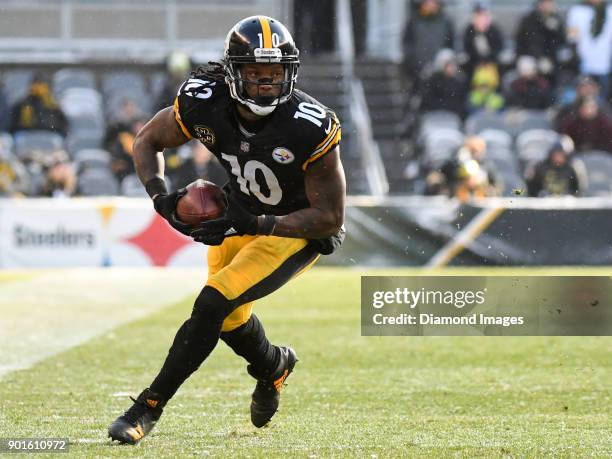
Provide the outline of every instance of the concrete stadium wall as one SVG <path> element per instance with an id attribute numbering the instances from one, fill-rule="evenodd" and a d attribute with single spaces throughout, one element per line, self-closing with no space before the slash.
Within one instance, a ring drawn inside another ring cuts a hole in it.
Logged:
<path id="1" fill-rule="evenodd" d="M 228 30 L 238 19 L 257 14 L 266 14 L 284 21 L 289 20 L 290 2 L 279 0 L 238 0 L 230 2 L 215 0 L 202 1 L 190 0 L 165 1 L 125 0 L 20 1 L 0 0 L 0 61 L 9 62 L 21 53 L 27 53 L 31 59 L 44 60 L 44 54 L 51 61 L 73 58 L 90 59 L 96 57 L 100 59 L 117 56 L 126 60 L 144 58 L 161 60 L 169 51 L 179 48 L 195 53 L 203 49 L 208 52 L 215 52 L 222 49 L 223 41 Z"/>

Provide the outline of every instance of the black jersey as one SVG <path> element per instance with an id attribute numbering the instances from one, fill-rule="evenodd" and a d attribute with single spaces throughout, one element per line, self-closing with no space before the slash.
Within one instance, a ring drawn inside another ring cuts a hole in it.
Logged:
<path id="1" fill-rule="evenodd" d="M 305 193 L 304 174 L 309 166 L 339 145 L 341 137 L 341 126 L 335 113 L 302 91 L 294 90 L 290 99 L 268 116 L 263 127 L 252 134 L 240 123 L 234 102 L 225 83 L 197 78 L 191 78 L 182 85 L 175 100 L 174 113 L 178 124 L 186 137 L 198 139 L 216 156 L 228 174 L 230 192 L 255 215 L 271 214 L 281 216 L 310 206 Z M 327 239 L 315 241 L 322 255 L 332 253 L 344 240 L 344 227 L 339 233 Z"/>
<path id="2" fill-rule="evenodd" d="M 338 145 L 341 137 L 341 127 L 335 113 L 302 91 L 295 90 L 287 102 L 278 106 L 256 133 L 251 133 L 240 123 L 234 101 L 230 96 L 229 89 L 223 82 L 191 78 L 182 85 L 174 104 L 175 117 L 185 135 L 199 140 L 216 156 L 228 174 L 230 192 L 255 215 L 265 214 L 284 215 L 310 206 L 305 194 L 304 175 L 307 168 Z"/>

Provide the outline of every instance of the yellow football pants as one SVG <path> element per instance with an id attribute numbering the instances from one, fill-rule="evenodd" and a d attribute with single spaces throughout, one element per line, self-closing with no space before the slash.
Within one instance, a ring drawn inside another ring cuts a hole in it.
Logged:
<path id="1" fill-rule="evenodd" d="M 279 288 L 292 278 L 306 271 L 316 262 L 320 255 L 313 245 L 304 239 L 289 238 L 273 236 L 254 236 L 247 235 L 226 238 L 221 245 L 208 247 L 208 261 L 209 273 L 206 285 L 216 289 L 235 305 L 235 309 L 225 320 L 222 327 L 222 332 L 228 332 L 247 322 L 251 315 L 254 301 L 271 293 Z"/>

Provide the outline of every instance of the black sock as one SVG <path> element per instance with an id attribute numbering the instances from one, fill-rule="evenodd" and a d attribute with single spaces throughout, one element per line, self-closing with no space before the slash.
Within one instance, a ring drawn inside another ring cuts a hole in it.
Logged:
<path id="1" fill-rule="evenodd" d="M 162 368 L 150 387 L 152 391 L 160 395 L 167 401 L 173 396 L 183 382 L 195 371 L 210 354 L 218 342 L 223 321 L 231 311 L 232 305 L 223 295 L 216 290 L 207 286 L 201 292 L 195 302 L 191 317 L 182 325 L 178 331 Z"/>
<path id="2" fill-rule="evenodd" d="M 257 317 L 253 314 L 246 323 L 231 331 L 221 333 L 221 339 L 238 355 L 246 359 L 252 365 L 256 372 L 266 375 L 272 373 L 278 366 L 280 359 L 280 352 L 278 347 L 271 344 L 266 337 L 263 326 Z"/>

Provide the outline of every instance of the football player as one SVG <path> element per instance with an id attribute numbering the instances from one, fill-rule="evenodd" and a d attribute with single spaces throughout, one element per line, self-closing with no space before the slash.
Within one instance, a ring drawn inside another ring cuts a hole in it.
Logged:
<path id="1" fill-rule="evenodd" d="M 197 369 L 213 350 L 220 339 L 248 362 L 247 372 L 257 380 L 250 406 L 252 423 L 257 427 L 265 425 L 278 410 L 281 387 L 298 360 L 292 348 L 272 345 L 266 337 L 262 324 L 252 312 L 253 302 L 269 294 L 312 266 L 321 254 L 331 254 L 341 243 L 344 236 L 345 177 L 339 157 L 340 123 L 333 112 L 305 93 L 295 89 L 299 63 L 299 53 L 289 32 L 278 20 L 264 16 L 253 16 L 238 22 L 227 35 L 223 61 L 196 70 L 180 89 L 173 106 L 159 111 L 136 136 L 134 147 L 134 158 L 137 172 L 157 210 L 175 229 L 209 246 L 208 255 L 209 275 L 206 284 L 195 301 L 191 315 L 179 329 L 162 368 L 149 387 L 139 395 L 132 406 L 109 427 L 109 437 L 123 443 L 135 444 L 151 431 L 167 403 L 186 379 Z M 168 193 L 163 178 L 164 170 L 163 149 L 181 145 L 193 138 L 198 139 L 217 157 L 228 173 L 229 182 L 225 187 L 228 198 L 228 208 L 223 218 L 205 222 L 195 229 L 180 222 L 175 213 L 176 203 L 186 190 Z"/>

